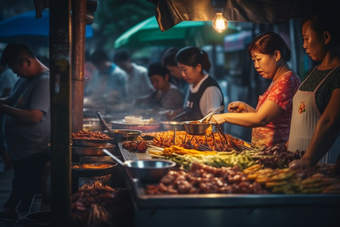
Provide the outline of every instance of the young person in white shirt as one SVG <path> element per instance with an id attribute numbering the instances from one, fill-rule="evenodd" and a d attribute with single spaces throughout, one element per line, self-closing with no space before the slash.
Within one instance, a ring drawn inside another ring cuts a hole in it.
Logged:
<path id="1" fill-rule="evenodd" d="M 190 85 L 189 86 L 190 92 L 185 107 L 187 114 L 187 120 L 196 120 L 200 119 L 211 111 L 215 109 L 224 104 L 224 101 L 221 89 L 219 85 L 216 80 L 211 77 L 208 73 L 211 67 L 211 64 L 209 60 L 208 54 L 204 51 L 196 47 L 189 46 L 184 48 L 180 49 L 176 55 L 175 59 L 182 75 L 183 79 L 187 81 Z"/>

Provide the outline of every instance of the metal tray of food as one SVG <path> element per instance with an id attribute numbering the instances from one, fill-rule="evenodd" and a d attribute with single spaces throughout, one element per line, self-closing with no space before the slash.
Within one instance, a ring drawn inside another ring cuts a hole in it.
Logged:
<path id="1" fill-rule="evenodd" d="M 114 139 L 99 140 L 81 139 L 72 139 L 72 146 L 79 147 L 106 147 L 108 143 L 109 142 L 113 140 Z"/>
<path id="2" fill-rule="evenodd" d="M 112 126 L 112 129 L 128 129 L 139 130 L 143 132 L 150 132 L 157 131 L 160 129 L 161 125 L 161 123 L 149 123 L 141 124 L 143 123 L 137 124 L 130 124 L 126 123 L 124 119 L 123 120 L 111 121 Z"/>
<path id="3" fill-rule="evenodd" d="M 114 171 L 114 169 L 117 165 L 117 163 L 109 162 L 101 162 L 99 163 L 72 163 L 71 165 L 72 177 L 88 177 L 101 176 L 105 175 L 110 174 Z M 92 168 L 86 167 L 88 168 L 74 168 L 75 165 L 79 166 L 84 165 L 93 165 L 97 167 Z M 101 168 L 96 168 L 101 165 L 105 165 L 105 167 Z"/>
<path id="4" fill-rule="evenodd" d="M 169 195 L 147 195 L 145 189 L 146 185 L 136 179 L 128 179 L 128 186 L 130 189 L 135 202 L 138 208 L 177 208 L 179 207 L 183 208 L 187 207 L 204 208 L 231 207 L 254 207 L 277 206 L 317 205 L 324 206 L 340 206 L 340 194 L 293 194 L 289 195 L 279 194 L 214 194 L 191 194 Z"/>
<path id="5" fill-rule="evenodd" d="M 102 156 L 106 155 L 103 151 L 103 149 L 107 149 L 110 152 L 115 155 L 116 153 L 117 155 L 120 154 L 115 152 L 119 149 L 117 149 L 116 145 L 109 143 L 107 143 L 106 146 L 102 147 L 82 147 L 72 146 L 72 154 L 80 156 Z"/>

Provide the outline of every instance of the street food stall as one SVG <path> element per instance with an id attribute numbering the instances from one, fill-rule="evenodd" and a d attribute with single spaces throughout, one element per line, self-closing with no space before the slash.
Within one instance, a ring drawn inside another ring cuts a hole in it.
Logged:
<path id="1" fill-rule="evenodd" d="M 156 131 L 151 130 L 143 132 L 134 140 L 124 141 L 110 135 L 110 131 L 88 133 L 88 138 L 75 145 L 76 137 L 84 134 L 82 117 L 83 105 L 82 101 L 84 80 L 81 66 L 85 60 L 78 54 L 70 58 L 72 38 L 70 13 L 71 3 L 50 1 L 51 19 L 50 47 L 51 51 L 52 125 L 53 129 L 51 145 L 52 153 L 50 188 L 51 196 L 47 204 L 42 201 L 33 201 L 32 212 L 49 207 L 52 214 L 52 224 L 56 226 L 70 226 L 69 219 L 71 213 L 72 226 L 91 226 L 99 223 L 113 226 L 116 219 L 119 226 L 218 226 L 222 225 L 261 226 L 336 226 L 340 221 L 338 215 L 340 208 L 339 177 L 332 174 L 333 165 L 321 165 L 302 171 L 288 169 L 287 163 L 299 157 L 300 153 L 290 153 L 282 147 L 273 147 L 266 150 L 257 150 L 248 143 L 231 135 L 225 134 L 208 123 L 187 122 L 172 130 L 162 130 L 160 126 Z M 299 1 L 243 1 L 228 1 L 224 15 L 231 15 L 226 19 L 262 23 L 278 23 L 296 17 L 302 17 L 309 13 L 310 5 Z M 165 31 L 183 20 L 213 20 L 215 11 L 210 9 L 211 1 L 195 1 L 194 7 L 186 7 L 194 1 L 155 1 L 149 1 L 157 5 L 156 16 L 161 30 Z M 146 159 L 165 159 L 177 164 L 157 181 L 145 182 L 130 175 L 107 155 L 104 149 L 125 162 Z M 74 8 L 74 16 L 79 14 L 83 23 L 86 9 L 82 1 L 77 1 L 79 7 Z M 79 173 L 77 183 L 80 189 L 71 195 L 71 179 Z M 132 126 L 121 119 L 109 122 L 115 127 Z M 73 40 L 77 40 L 78 34 L 84 38 L 85 34 L 84 25 L 74 35 Z M 193 133 L 190 128 L 203 125 L 205 129 L 199 133 Z M 71 164 L 71 154 L 77 155 L 79 159 L 77 165 Z M 74 53 L 84 51 L 79 43 L 72 48 Z M 255 15 L 251 12 L 255 7 L 257 12 L 267 12 Z M 151 123 L 138 124 L 139 130 L 141 125 L 149 128 L 147 124 L 159 124 Z M 207 9 L 206 13 L 199 13 L 201 9 Z M 164 17 L 164 11 L 168 11 L 168 17 Z"/>
<path id="2" fill-rule="evenodd" d="M 264 226 L 295 226 L 300 225 L 307 226 L 336 226 L 340 219 L 334 214 L 339 212 L 340 206 L 340 177 L 332 175 L 333 165 L 318 165 L 314 168 L 302 170 L 294 170 L 287 168 L 290 161 L 300 158 L 300 152 L 291 153 L 281 146 L 276 146 L 263 150 L 258 150 L 254 148 L 247 142 L 222 132 L 217 132 L 212 129 L 213 125 L 203 124 L 206 129 L 203 133 L 192 134 L 189 128 L 183 131 L 177 130 L 138 133 L 127 140 L 122 138 L 111 141 L 118 149 L 110 152 L 124 162 L 136 162 L 146 160 L 169 160 L 177 165 L 158 176 L 148 175 L 147 179 L 141 175 L 132 175 L 123 169 L 110 180 L 114 181 L 123 176 L 126 188 L 132 198 L 127 202 L 131 206 L 125 209 L 133 214 L 133 223 L 125 222 L 132 226 L 175 226 L 204 226 L 208 225 L 221 226 L 227 223 L 231 225 L 256 225 L 260 223 Z M 93 212 L 89 201 L 84 202 L 84 207 L 75 205 L 73 200 L 71 214 L 80 224 L 90 219 L 90 215 L 80 216 L 80 210 L 84 209 Z M 118 199 L 121 188 L 110 188 L 110 182 L 101 181 L 98 177 L 95 182 L 100 182 L 115 193 Z M 113 213 L 107 215 L 119 222 L 124 222 Z M 71 198 L 83 191 L 85 189 L 80 189 Z M 80 132 L 72 136 L 84 134 L 89 132 Z M 104 205 L 106 209 L 111 209 L 110 205 Z M 103 148 L 108 150 L 109 142 Z M 100 165 L 98 158 L 94 165 Z M 101 172 L 101 175 L 113 172 Z M 95 200 L 93 204 L 101 205 Z M 92 172 L 99 171 L 93 168 Z"/>

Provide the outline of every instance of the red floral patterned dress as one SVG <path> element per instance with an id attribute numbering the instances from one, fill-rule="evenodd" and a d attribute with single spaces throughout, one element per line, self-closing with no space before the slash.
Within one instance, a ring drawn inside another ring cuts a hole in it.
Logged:
<path id="1" fill-rule="evenodd" d="M 288 71 L 282 76 L 273 84 L 270 85 L 264 93 L 263 95 L 259 96 L 258 105 L 257 103 L 256 111 L 258 111 L 264 103 L 268 100 L 272 101 L 279 105 L 284 111 L 274 120 L 263 127 L 257 127 L 252 129 L 252 145 L 259 148 L 268 147 L 278 144 L 283 145 L 287 142 L 289 135 L 290 126 L 292 113 L 292 103 L 293 97 L 299 87 L 301 81 L 292 71 Z"/>

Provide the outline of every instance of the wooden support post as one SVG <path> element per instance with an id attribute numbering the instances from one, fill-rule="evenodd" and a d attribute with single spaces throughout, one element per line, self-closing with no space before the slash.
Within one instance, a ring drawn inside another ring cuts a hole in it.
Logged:
<path id="1" fill-rule="evenodd" d="M 71 131 L 76 132 L 83 129 L 83 110 L 84 88 L 84 69 L 85 47 L 85 29 L 86 23 L 85 19 L 86 13 L 86 0 L 73 0 L 72 11 L 73 25 L 73 29 L 72 62 L 72 123 L 72 127 Z"/>
<path id="2" fill-rule="evenodd" d="M 71 165 L 71 149 L 70 145 L 71 131 L 71 65 L 72 27 L 70 14 L 71 10 L 71 0 L 65 0 L 61 1 L 55 0 L 50 2 L 50 78 L 51 100 L 51 124 L 52 128 L 51 139 L 51 149 L 52 153 L 51 162 L 51 214 L 52 212 L 51 222 L 52 226 L 61 226 L 66 227 L 70 226 L 70 204 L 71 182 L 70 163 Z"/>

